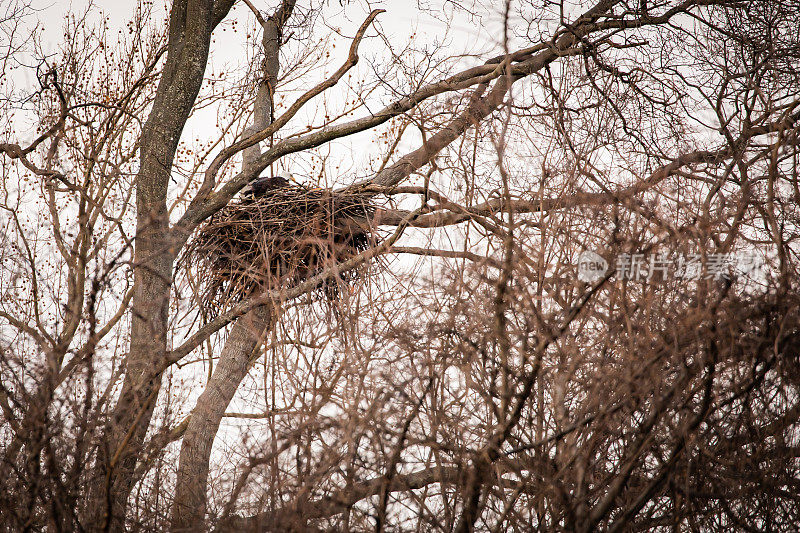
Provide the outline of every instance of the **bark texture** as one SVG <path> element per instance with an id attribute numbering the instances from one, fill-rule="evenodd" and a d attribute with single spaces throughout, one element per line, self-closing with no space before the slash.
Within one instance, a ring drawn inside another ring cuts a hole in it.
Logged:
<path id="1" fill-rule="evenodd" d="M 219 426 L 228 405 L 249 369 L 253 356 L 261 345 L 265 336 L 274 323 L 275 315 L 269 307 L 260 307 L 251 311 L 234 324 L 209 382 L 199 399 L 193 411 L 182 443 L 178 476 L 172 514 L 172 531 L 183 531 L 202 530 L 206 506 L 206 494 L 210 455 Z"/>
<path id="2" fill-rule="evenodd" d="M 233 326 L 220 356 L 220 360 L 207 386 L 192 412 L 191 418 L 182 442 L 177 478 L 176 493 L 171 516 L 173 531 L 186 531 L 203 527 L 206 507 L 206 495 L 210 458 L 214 440 L 224 413 L 239 385 L 247 373 L 252 355 L 276 320 L 274 314 L 269 307 L 257 307 L 242 317 Z M 285 0 L 272 16 L 265 20 L 260 19 L 263 29 L 262 43 L 264 51 L 263 76 L 255 99 L 253 124 L 243 133 L 246 137 L 268 126 L 272 122 L 273 97 L 279 69 L 279 51 L 282 39 L 282 30 L 294 7 L 294 0 Z M 259 143 L 243 151 L 243 170 L 248 171 L 260 154 Z"/>
<path id="3" fill-rule="evenodd" d="M 233 0 L 175 0 L 171 9 L 167 58 L 151 111 L 142 131 L 139 171 L 136 178 L 137 224 L 134 258 L 135 291 L 132 301 L 130 347 L 125 364 L 125 375 L 119 399 L 109 416 L 96 463 L 96 474 L 83 521 L 89 529 L 124 530 L 125 504 L 135 481 L 133 474 L 137 456 L 148 428 L 160 386 L 161 374 L 155 372 L 166 355 L 169 300 L 174 260 L 177 253 L 167 215 L 167 192 L 173 160 L 182 131 L 191 111 L 202 83 L 208 58 L 211 33 L 233 4 Z"/>

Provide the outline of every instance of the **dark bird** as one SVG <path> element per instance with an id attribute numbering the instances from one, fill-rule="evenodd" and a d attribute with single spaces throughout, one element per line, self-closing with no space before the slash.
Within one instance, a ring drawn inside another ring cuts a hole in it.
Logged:
<path id="1" fill-rule="evenodd" d="M 242 196 L 254 198 L 262 195 L 268 191 L 286 187 L 290 184 L 290 179 L 281 175 L 273 177 L 259 177 L 248 184 L 241 192 Z"/>

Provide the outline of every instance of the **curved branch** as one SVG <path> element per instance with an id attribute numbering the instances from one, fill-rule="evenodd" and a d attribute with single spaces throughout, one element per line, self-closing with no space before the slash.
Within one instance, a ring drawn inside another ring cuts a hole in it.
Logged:
<path id="1" fill-rule="evenodd" d="M 289 138 L 277 143 L 254 161 L 251 167 L 240 172 L 213 194 L 206 190 L 201 198 L 199 194 L 175 226 L 179 230 L 183 238 L 187 238 L 195 225 L 227 204 L 234 195 L 265 168 L 285 155 L 317 147 L 335 139 L 345 137 L 373 128 L 409 111 L 425 100 L 444 93 L 475 87 L 467 111 L 444 128 L 442 134 L 433 137 L 427 147 L 432 147 L 441 143 L 439 150 L 451 142 L 470 126 L 477 123 L 499 106 L 507 87 L 490 100 L 481 99 L 488 83 L 503 76 L 508 72 L 501 60 L 517 61 L 510 67 L 515 81 L 533 73 L 563 54 L 547 42 L 517 51 L 507 56 L 492 58 L 483 65 L 464 70 L 439 82 L 432 83 L 390 104 L 373 114 L 344 123 L 325 127 L 316 132 Z M 398 175 L 398 163 L 378 175 Z M 362 186 L 370 183 L 389 184 L 392 180 L 378 181 L 374 178 L 357 185 Z M 405 162 L 418 152 L 413 152 L 400 161 Z"/>
<path id="2" fill-rule="evenodd" d="M 159 372 L 164 370 L 191 352 L 212 335 L 239 317 L 257 307 L 276 301 L 284 301 L 292 299 L 314 289 L 321 283 L 354 268 L 363 263 L 386 252 L 402 235 L 405 229 L 410 226 L 422 210 L 418 209 L 407 214 L 405 218 L 399 222 L 394 233 L 380 244 L 361 253 L 341 263 L 329 267 L 289 289 L 275 289 L 264 292 L 258 296 L 240 303 L 213 319 L 188 338 L 181 346 L 166 354 L 165 360 Z"/>
<path id="3" fill-rule="evenodd" d="M 380 476 L 355 484 L 351 487 L 337 491 L 330 495 L 302 505 L 302 518 L 288 509 L 266 513 L 244 518 L 239 517 L 231 518 L 224 526 L 236 530 L 251 531 L 249 530 L 281 531 L 296 524 L 300 519 L 307 520 L 325 518 L 344 512 L 358 502 L 381 493 L 386 482 L 385 476 Z M 461 480 L 462 474 L 457 467 L 434 467 L 404 475 L 395 475 L 386 488 L 389 492 L 396 492 L 420 489 L 432 484 L 456 484 Z"/>
<path id="4" fill-rule="evenodd" d="M 22 160 L 26 167 L 34 171 L 24 157 L 34 150 L 45 140 L 53 135 L 64 126 L 65 121 L 68 115 L 68 105 L 67 100 L 58 82 L 56 68 L 51 68 L 44 76 L 45 81 L 43 83 L 45 89 L 47 85 L 47 79 L 52 76 L 52 81 L 51 83 L 57 94 L 60 106 L 59 116 L 52 125 L 25 148 L 13 143 L 0 143 L 0 151 L 4 152 L 12 159 L 18 159 Z"/>
<path id="5" fill-rule="evenodd" d="M 295 101 L 287 111 L 264 128 L 257 132 L 225 148 L 216 156 L 205 173 L 203 184 L 191 204 L 200 204 L 214 188 L 216 176 L 224 163 L 237 153 L 270 137 L 288 123 L 305 104 L 326 90 L 336 85 L 349 70 L 356 65 L 359 59 L 358 48 L 368 27 L 377 16 L 386 10 L 377 9 L 372 11 L 365 21 L 360 26 L 351 44 L 347 59 L 343 65 L 330 77 L 308 91 Z"/>

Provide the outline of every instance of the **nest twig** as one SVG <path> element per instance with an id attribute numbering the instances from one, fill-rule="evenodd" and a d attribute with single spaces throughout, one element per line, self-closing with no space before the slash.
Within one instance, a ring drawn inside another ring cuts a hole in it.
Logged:
<path id="1" fill-rule="evenodd" d="M 286 186 L 265 191 L 258 196 L 234 201 L 214 215 L 206 224 L 199 228 L 188 245 L 181 262 L 192 267 L 201 286 L 200 300 L 206 308 L 216 311 L 259 291 L 288 287 L 360 253 L 374 244 L 375 236 L 366 223 L 371 219 L 376 209 L 367 196 L 356 193 L 338 193 L 325 189 L 312 189 L 296 186 Z M 356 280 L 360 274 L 360 270 L 349 270 L 320 285 L 320 293 L 329 299 L 336 297 L 339 283 Z"/>

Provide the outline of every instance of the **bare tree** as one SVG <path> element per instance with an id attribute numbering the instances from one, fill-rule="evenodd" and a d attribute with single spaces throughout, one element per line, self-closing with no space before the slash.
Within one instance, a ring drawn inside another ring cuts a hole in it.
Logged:
<path id="1" fill-rule="evenodd" d="M 0 516 L 8 530 L 512 530 L 791 530 L 800 520 L 798 316 L 798 136 L 800 116 L 800 6 L 793 0 L 600 1 L 577 6 L 565 2 L 416 6 L 414 15 L 437 20 L 442 34 L 467 21 L 495 36 L 471 51 L 414 34 L 401 44 L 384 20 L 398 14 L 351 4 L 206 0 L 173 0 L 165 28 L 153 3 L 139 2 L 125 30 L 116 34 L 94 8 L 66 18 L 63 47 L 54 56 L 43 49 L 35 11 L 20 2 L 0 13 L 3 69 L 33 72 L 37 87 L 0 86 L 4 108 L 1 206 L 4 224 L 0 286 L 0 407 L 3 411 Z M 239 202 L 237 194 L 262 175 L 282 169 L 331 194 L 357 194 L 379 207 L 354 223 L 375 237 L 365 251 L 209 308 L 203 273 L 182 254 L 208 221 Z M 237 67 L 220 66 L 213 58 L 241 31 L 246 56 Z M 597 275 L 579 277 L 578 263 L 588 250 Z M 329 153 L 353 139 L 347 155 Z"/>

